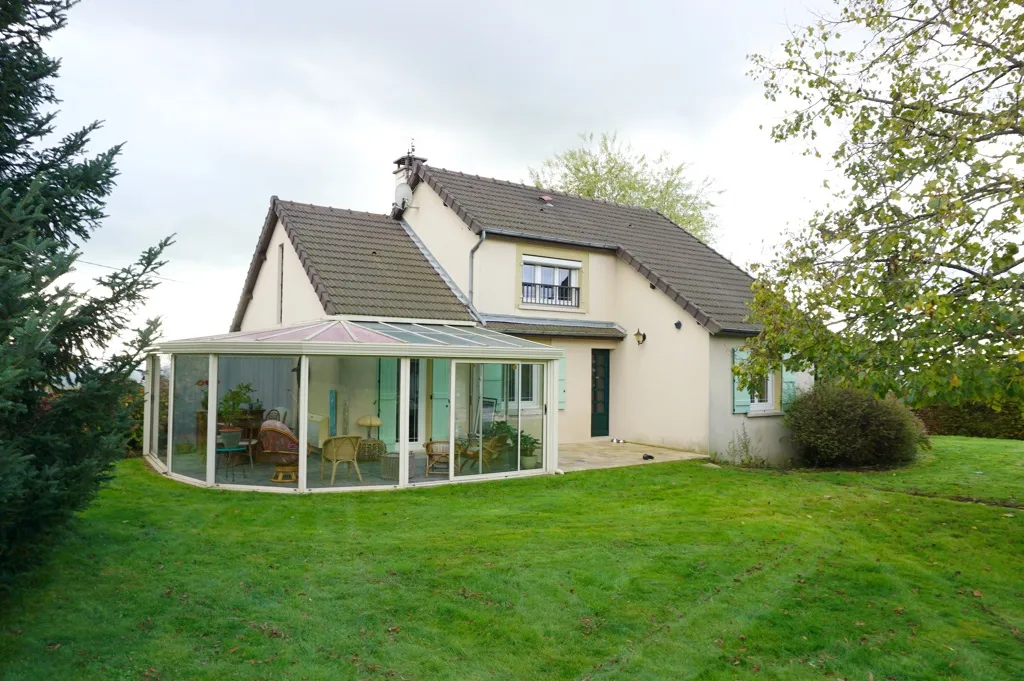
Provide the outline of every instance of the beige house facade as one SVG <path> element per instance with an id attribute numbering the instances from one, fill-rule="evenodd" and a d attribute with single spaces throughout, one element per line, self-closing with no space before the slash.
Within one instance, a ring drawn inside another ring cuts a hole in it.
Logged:
<path id="1" fill-rule="evenodd" d="M 389 215 L 372 215 L 273 201 L 231 330 L 248 332 L 320 319 L 390 319 L 401 322 L 469 323 L 559 350 L 556 397 L 558 413 L 557 442 L 563 444 L 615 439 L 714 454 L 723 458 L 783 465 L 794 456 L 782 420 L 786 400 L 797 391 L 811 386 L 812 376 L 779 370 L 752 390 L 740 390 L 733 376 L 733 364 L 742 360 L 744 342 L 758 331 L 745 317 L 752 279 L 735 265 L 656 212 L 542 190 L 533 187 L 433 168 L 411 154 L 396 161 L 396 203 Z M 443 399 L 432 386 L 445 381 L 430 371 L 421 372 L 417 389 L 423 394 L 417 442 L 430 441 Z M 518 400 L 529 410 L 528 392 L 540 391 L 543 374 L 516 376 Z M 371 411 L 376 392 L 360 395 L 359 413 Z M 310 403 L 310 412 L 324 411 L 328 406 Z M 510 403 L 513 391 L 498 386 Z M 336 381 L 336 376 L 309 379 Z M 373 376 L 360 383 L 373 386 Z"/>

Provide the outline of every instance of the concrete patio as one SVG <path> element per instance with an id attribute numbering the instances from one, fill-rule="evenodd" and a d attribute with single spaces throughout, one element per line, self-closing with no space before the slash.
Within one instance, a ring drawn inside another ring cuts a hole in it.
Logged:
<path id="1" fill-rule="evenodd" d="M 708 459 L 706 455 L 686 451 L 632 443 L 615 443 L 605 441 L 596 443 L 559 444 L 559 468 L 566 473 L 571 472 L 596 469 L 650 464 L 697 459 Z M 654 458 L 650 460 L 643 460 L 643 454 L 651 454 Z"/>

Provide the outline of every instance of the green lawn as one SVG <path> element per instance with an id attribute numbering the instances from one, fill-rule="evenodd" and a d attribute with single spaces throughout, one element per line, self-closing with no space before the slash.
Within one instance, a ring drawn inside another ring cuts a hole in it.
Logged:
<path id="1" fill-rule="evenodd" d="M 0 678 L 5 679 L 620 679 L 1022 679 L 1024 670 L 1024 510 L 881 490 L 887 488 L 1019 502 L 1024 443 L 937 438 L 937 449 L 919 464 L 899 473 L 781 473 L 706 467 L 695 461 L 520 480 L 394 492 L 291 496 L 201 490 L 163 479 L 136 460 L 128 461 L 38 578 L 15 599 L 0 604 Z"/>
<path id="2" fill-rule="evenodd" d="M 983 502 L 1024 508 L 1024 441 L 1000 440 L 960 437 L 933 437 L 933 449 L 920 455 L 915 463 L 903 468 L 854 474 L 840 472 L 818 473 L 815 478 L 841 484 Z"/>

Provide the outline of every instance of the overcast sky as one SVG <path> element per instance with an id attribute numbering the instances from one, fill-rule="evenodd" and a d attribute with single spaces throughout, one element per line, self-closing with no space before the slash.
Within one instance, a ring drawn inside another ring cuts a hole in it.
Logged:
<path id="1" fill-rule="evenodd" d="M 694 178 L 711 177 L 718 189 L 719 251 L 742 266 L 767 258 L 783 230 L 805 218 L 822 199 L 823 166 L 800 156 L 797 148 L 772 144 L 765 130 L 784 113 L 764 100 L 760 87 L 746 75 L 748 53 L 778 50 L 791 24 L 806 23 L 816 0 L 725 0 L 698 2 L 447 2 L 207 0 L 83 0 L 52 44 L 51 52 L 65 60 L 56 90 L 64 102 L 59 124 L 66 130 L 100 118 L 107 126 L 94 138 L 94 151 L 124 140 L 118 185 L 108 205 L 109 219 L 85 248 L 84 261 L 122 266 L 164 235 L 178 234 L 162 282 L 145 313 L 164 316 L 166 338 L 178 338 L 227 331 L 271 196 L 293 200 L 384 213 L 393 198 L 392 162 L 415 137 L 417 152 L 436 166 L 511 180 L 527 180 L 529 167 L 576 142 L 580 131 L 616 131 L 636 148 L 691 163 Z M 84 281 L 104 270 L 82 263 L 75 277 Z"/>

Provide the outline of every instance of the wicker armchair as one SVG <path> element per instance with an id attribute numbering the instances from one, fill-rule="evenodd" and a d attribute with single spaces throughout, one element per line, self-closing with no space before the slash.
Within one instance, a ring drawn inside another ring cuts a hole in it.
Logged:
<path id="1" fill-rule="evenodd" d="M 275 464 L 275 471 L 271 478 L 271 482 L 282 483 L 293 483 L 298 481 L 298 468 L 299 446 L 298 439 L 284 423 L 270 419 L 262 424 L 259 435 L 260 447 L 260 457 Z"/>
<path id="2" fill-rule="evenodd" d="M 490 470 L 494 462 L 500 458 L 507 443 L 507 438 L 503 434 L 483 441 L 482 453 L 475 451 L 475 447 L 468 447 L 459 453 L 461 459 L 459 467 L 460 474 L 468 463 L 472 463 L 481 462 L 483 468 L 482 472 Z"/>
<path id="3" fill-rule="evenodd" d="M 444 471 L 447 475 L 450 458 L 450 445 L 448 440 L 434 440 L 426 442 L 424 446 L 427 456 L 425 475 L 428 478 L 432 467 L 436 465 L 444 464 Z"/>

